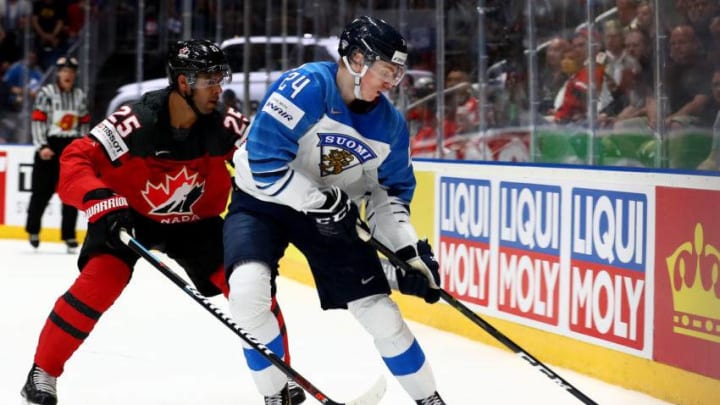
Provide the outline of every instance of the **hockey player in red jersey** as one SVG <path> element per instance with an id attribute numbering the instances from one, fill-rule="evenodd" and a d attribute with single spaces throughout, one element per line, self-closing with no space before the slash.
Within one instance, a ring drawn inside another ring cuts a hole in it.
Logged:
<path id="1" fill-rule="evenodd" d="M 170 87 L 145 94 L 138 103 L 120 108 L 92 129 L 88 135 L 71 143 L 62 155 L 58 193 L 64 202 L 85 211 L 88 221 L 88 231 L 78 258 L 79 275 L 70 287 L 56 302 L 40 334 L 33 364 L 21 393 L 28 404 L 53 405 L 57 404 L 56 379 L 63 373 L 65 364 L 93 330 L 100 317 L 116 300 L 130 280 L 138 256 L 119 240 L 119 229 L 125 229 L 144 245 L 164 252 L 184 269 L 199 291 L 206 296 L 229 293 L 223 269 L 223 213 L 232 184 L 226 164 L 241 141 L 249 121 L 233 108 L 221 114 L 216 108 L 222 92 L 222 85 L 232 77 L 224 54 L 214 43 L 204 40 L 177 41 L 170 49 L 168 64 Z M 296 389 L 296 403 L 302 402 L 305 392 Z M 282 318 L 277 306 L 273 305 L 273 311 L 282 323 Z"/>

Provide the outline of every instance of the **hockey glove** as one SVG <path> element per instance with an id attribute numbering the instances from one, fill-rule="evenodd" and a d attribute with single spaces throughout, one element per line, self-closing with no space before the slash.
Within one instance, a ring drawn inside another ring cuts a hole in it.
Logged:
<path id="1" fill-rule="evenodd" d="M 334 185 L 331 189 L 322 192 L 326 195 L 326 201 L 322 207 L 305 211 L 314 221 L 319 233 L 327 237 L 343 238 L 349 240 L 357 239 L 357 233 L 355 229 L 358 213 L 357 207 L 349 198 L 346 193 Z"/>
<path id="2" fill-rule="evenodd" d="M 120 240 L 119 233 L 121 229 L 125 229 L 129 234 L 134 235 L 134 225 L 133 216 L 125 197 L 119 196 L 109 189 L 102 188 L 93 190 L 87 193 L 83 199 L 84 205 L 84 210 L 89 222 L 89 228 L 93 228 L 93 235 L 99 238 L 104 238 L 104 243 L 111 248 L 120 249 L 125 247 L 124 243 Z"/>
<path id="3" fill-rule="evenodd" d="M 440 296 L 440 289 L 439 264 L 435 259 L 431 248 L 426 240 L 420 240 L 417 244 L 417 249 L 411 246 L 407 246 L 399 250 L 396 254 L 398 258 L 408 263 L 415 271 L 404 271 L 398 268 L 396 270 L 398 283 L 398 287 L 401 293 L 413 295 L 421 297 L 428 303 L 434 303 L 438 301 Z"/>

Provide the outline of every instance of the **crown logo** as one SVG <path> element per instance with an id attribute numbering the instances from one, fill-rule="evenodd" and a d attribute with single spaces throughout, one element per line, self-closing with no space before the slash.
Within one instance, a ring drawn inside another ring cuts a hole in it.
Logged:
<path id="1" fill-rule="evenodd" d="M 693 240 L 683 242 L 666 260 L 672 291 L 674 311 L 673 316 L 673 328 L 674 332 L 714 342 L 720 344 L 720 252 L 717 247 L 707 243 L 704 239 L 704 232 L 702 224 L 696 223 Z"/>

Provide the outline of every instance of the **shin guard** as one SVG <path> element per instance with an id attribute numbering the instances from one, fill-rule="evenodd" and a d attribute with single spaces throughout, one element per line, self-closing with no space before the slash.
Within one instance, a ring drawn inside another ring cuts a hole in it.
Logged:
<path id="1" fill-rule="evenodd" d="M 49 374 L 56 377 L 62 373 L 66 362 L 83 342 L 91 332 L 102 314 L 113 304 L 130 280 L 131 270 L 125 262 L 111 255 L 104 254 L 90 258 L 73 284 L 67 292 L 58 298 L 41 332 L 35 355 L 34 362 Z"/>

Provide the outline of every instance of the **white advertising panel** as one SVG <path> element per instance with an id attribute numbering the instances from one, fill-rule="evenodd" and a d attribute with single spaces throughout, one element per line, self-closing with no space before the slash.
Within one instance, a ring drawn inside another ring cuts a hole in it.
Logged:
<path id="1" fill-rule="evenodd" d="M 28 145 L 0 145 L 0 208 L 0 225 L 24 227 L 32 188 L 32 174 L 33 160 L 35 151 L 33 147 Z M 56 193 L 51 199 L 44 213 L 42 220 L 43 229 L 59 229 L 61 221 L 61 203 Z M 86 222 L 82 213 L 79 214 L 77 224 L 77 229 L 86 229 Z"/>

